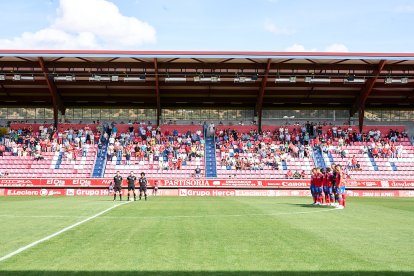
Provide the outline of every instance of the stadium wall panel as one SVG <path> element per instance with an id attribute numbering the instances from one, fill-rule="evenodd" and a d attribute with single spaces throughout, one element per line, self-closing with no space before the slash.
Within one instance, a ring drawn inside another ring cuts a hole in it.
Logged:
<path id="1" fill-rule="evenodd" d="M 277 180 L 259 179 L 252 180 L 248 179 L 177 179 L 173 180 L 167 179 L 149 179 L 149 188 L 150 190 L 157 184 L 159 188 L 158 195 L 163 196 L 310 196 L 309 187 L 309 180 L 305 179 L 281 179 Z M 103 179 L 68 179 L 60 178 L 38 179 L 20 179 L 4 178 L 0 180 L 0 196 L 104 196 L 109 195 L 108 187 L 113 179 L 101 178 Z M 347 195 L 352 196 L 395 197 L 414 197 L 414 180 L 347 180 Z M 123 182 L 123 193 L 126 194 L 127 183 Z"/>

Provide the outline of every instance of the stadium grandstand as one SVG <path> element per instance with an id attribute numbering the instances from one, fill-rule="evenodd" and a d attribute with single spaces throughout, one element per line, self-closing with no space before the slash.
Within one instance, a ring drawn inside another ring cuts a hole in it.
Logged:
<path id="1" fill-rule="evenodd" d="M 0 142 L 0 173 L 3 178 L 111 178 L 118 170 L 125 174 L 132 170 L 145 171 L 152 180 L 197 178 L 238 179 L 263 179 L 308 178 L 311 167 L 328 167 L 332 164 L 342 164 L 351 179 L 405 179 L 414 177 L 414 148 L 412 139 L 414 114 L 414 55 L 391 53 L 308 53 L 250 52 L 154 52 L 132 51 L 0 51 L 0 123 L 2 127 Z"/>

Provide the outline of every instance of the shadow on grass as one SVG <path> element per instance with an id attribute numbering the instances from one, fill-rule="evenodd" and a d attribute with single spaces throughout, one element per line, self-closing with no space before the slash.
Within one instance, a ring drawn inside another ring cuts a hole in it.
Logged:
<path id="1" fill-rule="evenodd" d="M 125 196 L 125 200 L 124 198 L 121 200 L 120 201 L 118 195 L 116 199 L 117 200 L 113 200 L 113 196 L 110 197 L 100 198 L 99 197 L 97 201 L 105 201 L 109 202 L 120 203 L 127 202 L 127 198 Z"/>
<path id="2" fill-rule="evenodd" d="M 295 203 L 286 203 L 286 205 L 298 206 L 300 207 L 307 208 L 326 209 L 333 209 L 336 207 L 325 205 L 315 205 L 311 204 Z"/>
<path id="3" fill-rule="evenodd" d="M 161 276 L 180 275 L 190 276 L 213 275 L 233 276 L 262 275 L 268 276 L 273 275 L 292 275 L 299 276 L 306 275 L 310 276 L 317 275 L 369 275 L 413 275 L 413 271 L 410 272 L 406 271 L 0 271 L 2 276 L 9 275 L 82 275 L 100 275 L 104 276 L 121 275 L 148 275 L 153 276 L 157 275 Z"/>

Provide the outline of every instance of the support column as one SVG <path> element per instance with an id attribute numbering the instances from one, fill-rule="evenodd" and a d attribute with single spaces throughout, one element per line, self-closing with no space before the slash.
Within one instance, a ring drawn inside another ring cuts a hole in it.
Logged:
<path id="1" fill-rule="evenodd" d="M 66 108 L 64 108 L 59 111 L 61 111 L 62 119 L 62 123 L 65 123 L 66 120 L 65 116 Z"/>
<path id="2" fill-rule="evenodd" d="M 258 127 L 259 131 L 261 131 L 262 123 L 262 113 L 263 101 L 265 93 L 268 78 L 272 60 L 269 58 L 267 62 L 263 78 L 261 84 L 257 100 L 255 107 L 255 113 L 258 119 Z"/>
<path id="3" fill-rule="evenodd" d="M 53 108 L 53 112 L 54 124 L 54 128 L 57 129 L 58 129 L 58 109 L 56 105 L 54 105 Z"/>
<path id="4" fill-rule="evenodd" d="M 385 65 L 385 60 L 381 60 L 378 65 L 378 66 L 372 73 L 373 76 L 369 79 L 367 81 L 361 91 L 358 97 L 356 97 L 355 101 L 351 109 L 351 116 L 352 116 L 358 111 L 364 108 L 366 100 L 367 100 L 371 93 L 374 87 L 376 82 L 380 75 Z"/>
<path id="5" fill-rule="evenodd" d="M 362 132 L 364 121 L 364 117 L 365 113 L 363 108 L 362 107 L 359 111 L 359 129 L 360 133 Z"/>
<path id="6" fill-rule="evenodd" d="M 158 66 L 157 58 L 154 58 L 154 62 L 155 80 L 155 86 L 156 98 L 157 110 L 156 114 L 157 118 L 157 126 L 159 126 L 160 122 L 161 111 L 160 98 L 159 83 Z"/>
<path id="7" fill-rule="evenodd" d="M 49 75 L 48 70 L 42 57 L 38 57 L 38 61 L 43 74 L 43 76 L 48 87 L 48 89 L 52 98 L 53 110 L 54 123 L 54 127 L 57 128 L 58 126 L 58 113 L 59 109 L 64 115 L 65 111 L 65 106 L 63 101 L 57 89 L 56 85 L 53 80 Z"/>
<path id="8" fill-rule="evenodd" d="M 257 120 L 258 120 L 257 122 L 258 126 L 258 130 L 261 131 L 262 129 L 262 110 L 261 108 L 258 112 L 257 110 Z"/>

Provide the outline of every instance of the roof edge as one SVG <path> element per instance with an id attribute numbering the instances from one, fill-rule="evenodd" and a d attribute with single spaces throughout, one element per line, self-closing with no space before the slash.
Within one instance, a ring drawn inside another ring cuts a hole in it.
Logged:
<path id="1" fill-rule="evenodd" d="M 399 58 L 414 59 L 414 53 L 391 53 L 369 52 L 283 52 L 261 51 L 143 51 L 121 50 L 32 50 L 0 49 L 0 55 L 7 56 L 63 56 L 105 56 L 126 57 L 130 56 L 153 57 L 165 57 L 169 56 L 178 57 L 238 57 L 242 58 L 247 57 L 275 58 L 279 57 L 294 58 L 309 57 L 318 58 L 341 58 L 358 59 L 365 58 L 369 59 L 380 58 L 380 59 Z"/>

